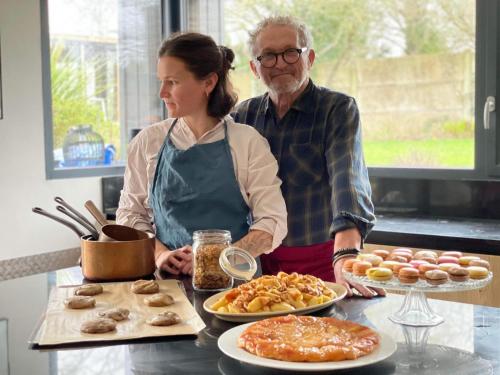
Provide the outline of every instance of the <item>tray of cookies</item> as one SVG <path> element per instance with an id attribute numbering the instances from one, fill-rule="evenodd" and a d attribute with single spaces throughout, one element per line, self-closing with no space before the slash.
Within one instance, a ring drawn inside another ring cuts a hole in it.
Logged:
<path id="1" fill-rule="evenodd" d="M 129 341 L 138 339 L 180 335 L 195 335 L 204 328 L 205 324 L 187 298 L 177 280 L 140 280 L 133 282 L 87 284 L 79 286 L 57 286 L 51 290 L 47 308 L 40 325 L 31 343 L 32 347 L 39 349 L 63 346 L 78 346 L 78 344 L 93 344 Z"/>

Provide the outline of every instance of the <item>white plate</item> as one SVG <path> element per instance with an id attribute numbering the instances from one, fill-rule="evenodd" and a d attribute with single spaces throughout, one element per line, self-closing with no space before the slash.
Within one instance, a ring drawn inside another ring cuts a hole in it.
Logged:
<path id="1" fill-rule="evenodd" d="M 396 350 L 397 346 L 395 341 L 389 336 L 379 332 L 381 338 L 379 347 L 373 352 L 368 355 L 359 358 L 355 360 L 348 360 L 332 362 L 295 362 L 283 361 L 265 358 L 254 355 L 238 347 L 238 339 L 240 335 L 251 323 L 247 323 L 233 328 L 223 333 L 218 340 L 218 347 L 224 354 L 236 360 L 253 365 L 284 370 L 299 371 L 320 371 L 344 369 L 359 367 L 379 362 L 391 356 Z"/>
<path id="2" fill-rule="evenodd" d="M 203 305 L 204 310 L 215 315 L 217 317 L 223 320 L 234 322 L 250 322 L 259 320 L 270 317 L 291 314 L 302 315 L 323 309 L 344 298 L 347 293 L 347 291 L 345 287 L 339 284 L 329 282 L 325 282 L 325 285 L 336 293 L 337 297 L 322 304 L 306 307 L 288 311 L 263 312 L 255 313 L 224 313 L 213 310 L 209 307 L 212 305 L 227 293 L 229 291 L 224 291 L 216 294 L 206 299 Z"/>

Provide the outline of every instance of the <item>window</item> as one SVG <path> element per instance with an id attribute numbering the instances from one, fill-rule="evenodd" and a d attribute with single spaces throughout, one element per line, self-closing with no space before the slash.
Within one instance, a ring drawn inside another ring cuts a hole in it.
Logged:
<path id="1" fill-rule="evenodd" d="M 233 83 L 238 90 L 240 100 L 264 93 L 265 89 L 250 72 L 248 62 L 251 57 L 246 44 L 248 30 L 253 29 L 257 20 L 271 14 L 292 14 L 304 21 L 312 30 L 316 59 L 311 76 L 315 83 L 355 97 L 361 112 L 365 157 L 372 176 L 450 178 L 454 177 L 487 178 L 496 172 L 500 175 L 500 132 L 496 132 L 496 112 L 490 112 L 489 130 L 484 130 L 483 109 L 487 95 L 495 97 L 498 84 L 499 44 L 498 32 L 499 6 L 495 0 L 480 1 L 470 0 L 382 0 L 348 1 L 322 0 L 306 2 L 300 0 L 280 1 L 253 0 L 249 1 L 225 0 L 224 7 L 225 43 L 235 51 L 237 68 L 232 77 Z"/>
<path id="2" fill-rule="evenodd" d="M 41 34 L 46 36 L 44 48 L 44 67 L 45 133 L 47 172 L 48 178 L 71 177 L 122 173 L 126 155 L 126 147 L 130 139 L 140 129 L 161 119 L 163 115 L 161 103 L 157 95 L 159 86 L 156 76 L 156 52 L 162 38 L 162 2 L 158 0 L 45 0 L 42 12 L 42 25 L 48 28 Z"/>

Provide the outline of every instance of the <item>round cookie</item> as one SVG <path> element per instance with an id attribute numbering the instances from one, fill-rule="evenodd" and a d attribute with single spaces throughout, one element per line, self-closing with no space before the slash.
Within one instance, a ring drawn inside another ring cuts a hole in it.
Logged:
<path id="1" fill-rule="evenodd" d="M 477 260 L 472 260 L 469 262 L 469 266 L 476 266 L 483 267 L 489 270 L 490 270 L 490 264 L 488 261 L 481 259 L 475 259 Z"/>
<path id="2" fill-rule="evenodd" d="M 447 263 L 452 263 L 457 264 L 459 263 L 459 259 L 457 257 L 449 256 L 440 256 L 439 258 L 438 256 L 437 262 L 438 264 Z"/>
<path id="3" fill-rule="evenodd" d="M 425 279 L 425 272 L 429 271 L 430 270 L 439 269 L 437 264 L 426 263 L 419 266 L 418 268 L 420 276 L 421 279 Z"/>
<path id="4" fill-rule="evenodd" d="M 389 255 L 390 254 L 389 251 L 382 249 L 377 249 L 372 252 L 373 254 L 379 256 L 384 260 L 386 260 L 386 259 Z"/>
<path id="5" fill-rule="evenodd" d="M 458 259 L 460 265 L 464 266 L 468 266 L 470 262 L 470 261 L 475 260 L 479 260 L 480 258 L 476 256 L 463 256 Z"/>
<path id="6" fill-rule="evenodd" d="M 448 269 L 448 273 L 451 280 L 457 282 L 463 282 L 469 279 L 469 271 L 465 268 L 457 265 L 456 267 L 452 267 Z"/>
<path id="7" fill-rule="evenodd" d="M 74 309 L 81 309 L 92 308 L 94 307 L 96 302 L 94 298 L 89 296 L 71 296 L 73 297 L 69 297 L 64 300 L 64 304 L 67 308 Z"/>
<path id="8" fill-rule="evenodd" d="M 440 285 L 446 283 L 448 280 L 448 273 L 445 271 L 438 269 L 434 270 L 432 270 L 425 272 L 425 278 L 428 283 L 432 285 Z"/>
<path id="9" fill-rule="evenodd" d="M 174 299 L 170 295 L 163 293 L 157 293 L 150 296 L 144 298 L 144 303 L 149 306 L 156 307 L 162 307 L 170 305 L 174 303 Z"/>
<path id="10" fill-rule="evenodd" d="M 402 268 L 410 267 L 411 269 L 412 265 L 408 263 L 397 263 L 397 264 L 393 266 L 393 273 L 397 276 Z"/>
<path id="11" fill-rule="evenodd" d="M 116 324 L 114 320 L 106 318 L 97 318 L 91 320 L 85 321 L 81 324 L 80 329 L 81 332 L 93 334 L 100 333 L 104 333 L 116 330 Z"/>
<path id="12" fill-rule="evenodd" d="M 153 280 L 137 280 L 132 284 L 131 289 L 132 292 L 138 294 L 150 294 L 157 293 L 159 290 L 159 286 L 157 282 Z"/>
<path id="13" fill-rule="evenodd" d="M 463 253 L 459 251 L 446 251 L 441 254 L 443 256 L 450 256 L 454 257 L 459 258 L 463 256 Z"/>
<path id="14" fill-rule="evenodd" d="M 92 296 L 100 294 L 103 292 L 103 288 L 101 285 L 97 284 L 85 284 L 78 287 L 74 290 L 74 295 L 87 296 Z"/>
<path id="15" fill-rule="evenodd" d="M 363 261 L 370 262 L 373 267 L 377 267 L 383 260 L 383 258 L 374 254 L 370 253 L 362 253 L 357 255 L 357 259 Z"/>
<path id="16" fill-rule="evenodd" d="M 419 278 L 419 272 L 416 268 L 410 267 L 404 267 L 399 270 L 398 277 L 400 282 L 404 284 L 412 284 L 417 282 Z"/>
<path id="17" fill-rule="evenodd" d="M 489 273 L 488 269 L 478 266 L 468 266 L 467 269 L 469 273 L 469 276 L 471 279 L 478 280 L 487 278 Z"/>
<path id="18" fill-rule="evenodd" d="M 393 273 L 391 269 L 382 267 L 375 267 L 368 269 L 366 272 L 367 277 L 371 280 L 378 281 L 386 281 L 390 280 L 393 276 Z"/>
<path id="19" fill-rule="evenodd" d="M 342 265 L 342 269 L 346 272 L 352 273 L 353 269 L 353 264 L 359 261 L 358 259 L 353 258 L 349 258 L 345 260 Z"/>
<path id="20" fill-rule="evenodd" d="M 387 268 L 391 270 L 392 271 L 394 267 L 401 263 L 394 261 L 388 260 L 386 261 L 382 261 L 384 262 L 380 263 L 379 267 Z"/>
<path id="21" fill-rule="evenodd" d="M 174 312 L 166 311 L 161 313 L 160 313 L 151 318 L 147 320 L 147 323 L 153 326 L 168 326 L 176 324 L 180 322 L 181 320 L 178 314 Z"/>
<path id="22" fill-rule="evenodd" d="M 116 321 L 120 321 L 124 320 L 128 318 L 130 312 L 128 309 L 122 308 L 112 308 L 98 313 L 98 316 L 101 317 L 112 319 Z"/>
<path id="23" fill-rule="evenodd" d="M 365 276 L 368 269 L 372 267 L 372 265 L 370 262 L 364 261 L 358 261 L 353 264 L 353 274 L 357 276 Z"/>

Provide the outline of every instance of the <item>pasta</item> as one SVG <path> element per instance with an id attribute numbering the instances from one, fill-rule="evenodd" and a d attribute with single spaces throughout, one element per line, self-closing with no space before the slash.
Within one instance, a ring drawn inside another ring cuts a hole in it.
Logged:
<path id="1" fill-rule="evenodd" d="M 322 280 L 311 275 L 303 275 L 295 273 L 288 274 L 284 272 L 280 272 L 277 276 L 266 275 L 253 280 L 229 291 L 211 306 L 212 310 L 223 313 L 250 313 L 280 311 L 289 311 L 310 306 L 318 305 L 329 301 L 336 297 L 335 292 L 327 287 Z"/>

